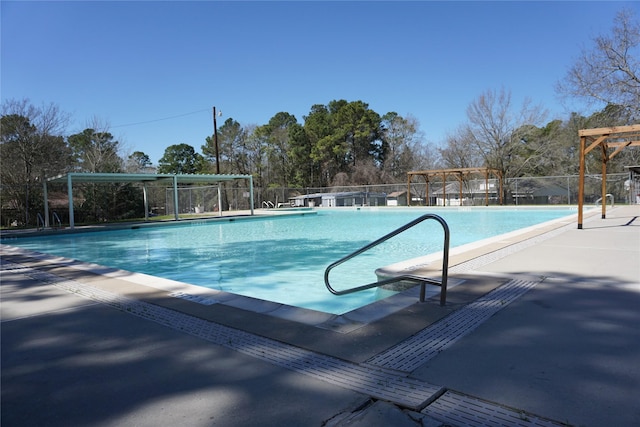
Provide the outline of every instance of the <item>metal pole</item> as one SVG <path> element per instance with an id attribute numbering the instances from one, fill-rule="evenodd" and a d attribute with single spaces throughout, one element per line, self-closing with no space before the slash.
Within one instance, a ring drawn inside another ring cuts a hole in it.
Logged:
<path id="1" fill-rule="evenodd" d="M 44 204 L 44 223 L 45 221 L 44 227 L 47 228 L 49 227 L 49 214 L 48 197 L 48 193 L 47 182 L 44 172 L 42 175 L 43 188 Z"/>
<path id="2" fill-rule="evenodd" d="M 145 212 L 145 221 L 149 221 L 149 215 L 148 198 L 147 187 L 146 182 L 143 182 L 143 200 Z"/>
<path id="3" fill-rule="evenodd" d="M 253 179 L 251 175 L 249 175 L 250 196 L 250 209 L 251 215 L 254 215 L 254 198 Z"/>
<path id="4" fill-rule="evenodd" d="M 67 176 L 68 197 L 69 213 L 69 219 L 70 229 L 74 229 L 75 222 L 74 217 L 74 213 L 73 192 L 72 179 L 72 175 L 70 172 Z"/>
<path id="5" fill-rule="evenodd" d="M 174 217 L 177 222 L 179 219 L 179 213 L 178 209 L 179 205 L 178 192 L 177 179 L 177 175 L 173 174 L 173 189 L 174 209 Z"/>

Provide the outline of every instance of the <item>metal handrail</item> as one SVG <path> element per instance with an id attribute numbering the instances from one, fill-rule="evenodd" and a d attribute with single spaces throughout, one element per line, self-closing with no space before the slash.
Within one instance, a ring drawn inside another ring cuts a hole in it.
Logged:
<path id="1" fill-rule="evenodd" d="M 58 228 L 62 228 L 61 220 L 60 219 L 56 212 L 52 212 L 54 213 L 52 214 L 54 226 L 55 226 L 56 222 L 58 224 Z"/>
<path id="2" fill-rule="evenodd" d="M 605 205 L 606 203 L 606 199 L 611 199 L 611 206 L 613 209 L 615 201 L 614 196 L 613 194 L 607 193 L 605 196 Z M 598 206 L 601 204 L 602 200 L 602 198 L 598 198 L 594 204 L 594 205 Z"/>
<path id="3" fill-rule="evenodd" d="M 440 216 L 433 214 L 425 214 L 414 220 L 354 252 L 329 265 L 326 269 L 324 275 L 325 284 L 329 291 L 336 295 L 343 295 L 406 280 L 418 282 L 421 284 L 420 295 L 420 302 L 425 302 L 425 289 L 426 283 L 436 285 L 441 287 L 440 296 L 440 305 L 445 305 L 446 301 L 446 296 L 448 272 L 449 239 L 450 235 L 449 228 L 446 222 Z M 433 219 L 437 221 L 442 225 L 444 232 L 442 274 L 440 282 L 431 279 L 409 274 L 397 276 L 379 281 L 344 290 L 336 290 L 330 285 L 329 278 L 330 271 L 335 267 L 361 254 L 391 238 L 428 219 Z"/>
<path id="4" fill-rule="evenodd" d="M 45 222 L 41 214 L 39 213 L 37 213 L 37 229 L 39 232 L 42 228 L 43 231 L 45 227 Z M 42 227 L 39 226 L 42 225 Z"/>

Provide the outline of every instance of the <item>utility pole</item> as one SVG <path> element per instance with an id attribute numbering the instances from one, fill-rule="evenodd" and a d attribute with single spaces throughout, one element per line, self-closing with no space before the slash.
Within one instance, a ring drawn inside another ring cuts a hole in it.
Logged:
<path id="1" fill-rule="evenodd" d="M 213 113 L 214 135 L 215 152 L 216 158 L 216 173 L 220 175 L 219 154 L 219 149 L 217 133 L 216 112 L 216 108 L 214 105 L 213 109 Z"/>

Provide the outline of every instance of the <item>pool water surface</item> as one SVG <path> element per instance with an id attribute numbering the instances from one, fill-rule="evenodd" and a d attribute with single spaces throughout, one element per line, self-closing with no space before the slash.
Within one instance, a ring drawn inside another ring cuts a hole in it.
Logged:
<path id="1" fill-rule="evenodd" d="M 48 236 L 28 237 L 11 240 L 10 245 L 45 253 L 178 281 L 279 303 L 337 314 L 342 314 L 368 304 L 388 295 L 388 291 L 373 289 L 349 295 L 335 296 L 325 288 L 323 276 L 327 265 L 426 213 L 436 213 L 449 224 L 451 248 L 570 215 L 574 212 L 568 209 L 484 208 L 463 209 L 371 208 L 344 208 L 340 209 L 318 209 L 312 214 L 290 216 L 256 217 L 234 220 L 184 221 L 174 225 Z M 376 281 L 375 270 L 390 264 L 442 251 L 443 233 L 441 225 L 435 221 L 425 221 L 370 251 L 334 269 L 330 275 L 334 288 L 342 289 Z"/>

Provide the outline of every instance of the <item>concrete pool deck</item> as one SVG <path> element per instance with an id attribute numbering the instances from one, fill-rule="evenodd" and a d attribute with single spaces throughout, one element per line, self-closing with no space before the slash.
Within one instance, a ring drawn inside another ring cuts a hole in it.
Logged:
<path id="1" fill-rule="evenodd" d="M 611 208 L 605 220 L 591 214 L 580 231 L 574 221 L 452 255 L 450 278 L 461 283 L 449 291 L 447 307 L 439 307 L 435 298 L 423 304 L 416 303 L 349 332 L 332 330 L 224 305 L 208 305 L 173 297 L 160 289 L 33 258 L 2 249 L 1 323 L 2 333 L 2 421 L 8 425 L 312 425 L 414 425 L 417 419 L 425 425 L 639 425 L 640 343 L 640 205 Z"/>

